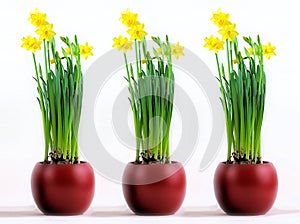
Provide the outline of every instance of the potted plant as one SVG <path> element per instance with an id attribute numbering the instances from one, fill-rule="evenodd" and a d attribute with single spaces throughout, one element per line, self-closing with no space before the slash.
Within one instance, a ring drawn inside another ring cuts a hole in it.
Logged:
<path id="1" fill-rule="evenodd" d="M 128 8 L 126 12 L 121 13 L 120 21 L 127 27 L 130 38 L 120 36 L 113 39 L 114 43 L 113 46 L 124 53 L 127 75 L 125 78 L 128 82 L 129 98 L 133 116 L 136 139 L 136 152 L 135 161 L 128 163 L 123 174 L 122 186 L 125 199 L 129 207 L 135 214 L 142 215 L 167 215 L 175 213 L 180 207 L 184 199 L 186 187 L 186 178 L 184 169 L 181 163 L 170 160 L 170 128 L 172 116 L 174 91 L 174 76 L 172 62 L 172 55 L 177 59 L 180 55 L 184 55 L 182 46 L 178 43 L 175 45 L 171 45 L 166 35 L 166 41 L 162 41 L 159 37 L 152 37 L 152 39 L 159 48 L 152 48 L 153 56 L 149 51 L 145 37 L 147 33 L 144 29 L 144 25 L 138 21 L 138 14 L 130 12 Z M 135 64 L 127 61 L 127 51 L 132 49 L 132 45 L 134 45 L 135 55 Z"/>
<path id="2" fill-rule="evenodd" d="M 38 95 L 37 99 L 42 113 L 42 118 L 44 130 L 45 148 L 43 161 L 36 164 L 33 170 L 31 180 L 31 185 L 33 197 L 38 207 L 44 214 L 69 215 L 75 215 L 83 213 L 89 206 L 93 198 L 94 192 L 94 173 L 90 164 L 79 160 L 78 155 L 78 131 L 80 119 L 82 100 L 82 89 L 83 85 L 81 65 L 81 55 L 85 58 L 92 54 L 92 48 L 88 44 L 80 45 L 75 34 L 74 41 L 72 41 L 67 37 L 61 37 L 62 46 L 58 48 L 55 38 L 56 33 L 53 30 L 53 25 L 47 21 L 47 15 L 37 10 L 30 13 L 29 21 L 36 29 L 37 37 L 29 36 L 22 38 L 22 46 L 27 50 L 32 51 L 35 73 L 34 78 L 37 84 L 37 89 Z M 38 51 L 42 49 L 43 60 L 39 63 L 37 59 Z"/>
<path id="3" fill-rule="evenodd" d="M 266 78 L 264 66 L 264 56 L 268 59 L 275 54 L 275 47 L 270 44 L 266 45 L 262 45 L 259 34 L 255 40 L 250 37 L 243 37 L 242 43 L 238 39 L 238 33 L 236 30 L 236 25 L 229 20 L 229 14 L 223 12 L 219 9 L 218 11 L 213 13 L 212 21 L 219 29 L 220 38 L 213 35 L 205 39 L 205 47 L 215 52 L 218 72 L 218 79 L 220 86 L 221 100 L 225 116 L 227 135 L 227 142 L 228 148 L 227 161 L 219 164 L 216 170 L 214 178 L 214 187 L 216 198 L 220 206 L 227 214 L 240 215 L 258 215 L 265 214 L 272 206 L 277 194 L 278 183 L 276 170 L 272 163 L 262 160 L 261 147 L 261 131 L 263 119 L 265 103 L 266 85 Z M 224 44 L 226 47 L 226 63 L 221 63 L 219 59 L 219 51 L 224 50 Z M 246 44 L 241 49 L 241 43 Z"/>

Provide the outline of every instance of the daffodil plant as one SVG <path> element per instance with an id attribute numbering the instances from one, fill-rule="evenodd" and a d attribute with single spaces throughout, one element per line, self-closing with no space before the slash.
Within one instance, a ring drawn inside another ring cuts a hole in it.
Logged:
<path id="1" fill-rule="evenodd" d="M 211 36 L 205 39 L 205 47 L 215 52 L 218 74 L 218 79 L 220 86 L 221 100 L 225 116 L 227 135 L 228 150 L 227 159 L 227 163 L 245 164 L 257 164 L 262 163 L 261 148 L 261 131 L 264 112 L 266 88 L 266 77 L 264 67 L 264 56 L 268 59 L 275 54 L 275 48 L 270 42 L 266 45 L 262 45 L 259 34 L 255 41 L 250 37 L 243 37 L 243 42 L 245 45 L 242 49 L 238 39 L 238 33 L 236 30 L 236 25 L 229 20 L 230 15 L 219 10 L 213 13 L 211 20 L 218 28 L 220 37 Z M 224 50 L 224 44 L 226 51 L 226 63 L 221 63 L 219 59 L 219 51 Z"/>
<path id="2" fill-rule="evenodd" d="M 172 55 L 177 59 L 183 54 L 184 49 L 178 42 L 175 46 L 170 43 L 167 35 L 164 42 L 158 37 L 152 37 L 152 40 L 156 43 L 158 47 L 152 49 L 152 55 L 147 47 L 146 37 L 147 33 L 144 29 L 144 25 L 138 21 L 138 14 L 130 12 L 128 8 L 127 11 L 121 13 L 120 21 L 125 26 L 130 37 L 128 38 L 121 35 L 113 39 L 113 47 L 123 52 L 127 74 L 125 78 L 128 82 L 129 96 L 134 121 L 136 140 L 136 156 L 135 163 L 139 164 L 160 163 L 170 163 L 170 148 L 169 144 L 170 136 L 170 128 L 173 108 L 174 88 L 174 77 L 172 61 Z M 132 50 L 132 45 L 134 45 L 135 55 L 135 62 L 128 62 L 126 51 Z"/>
<path id="3" fill-rule="evenodd" d="M 79 45 L 76 34 L 73 42 L 67 37 L 61 37 L 60 39 L 65 46 L 61 48 L 61 53 L 57 49 L 55 38 L 56 33 L 53 30 L 53 25 L 47 21 L 47 15 L 37 10 L 30 12 L 29 22 L 36 28 L 36 37 L 29 36 L 22 38 L 22 47 L 29 51 L 32 51 L 35 73 L 34 78 L 37 84 L 37 89 L 38 95 L 37 99 L 42 113 L 42 118 L 44 130 L 45 147 L 44 160 L 44 164 L 71 163 L 69 164 L 79 163 L 78 154 L 78 132 L 80 119 L 82 100 L 82 91 L 83 85 L 82 81 L 81 56 L 85 58 L 92 54 L 92 47 L 87 44 L 83 45 Z M 37 56 L 39 50 L 42 50 L 43 60 L 38 63 Z"/>

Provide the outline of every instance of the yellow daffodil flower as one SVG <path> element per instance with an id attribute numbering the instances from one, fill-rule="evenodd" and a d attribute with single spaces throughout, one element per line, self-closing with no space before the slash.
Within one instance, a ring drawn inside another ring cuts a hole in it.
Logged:
<path id="1" fill-rule="evenodd" d="M 67 47 L 64 49 L 67 55 L 71 55 L 71 51 L 69 47 Z M 72 46 L 72 50 L 73 54 L 77 53 L 75 52 L 76 50 L 75 46 Z"/>
<path id="2" fill-rule="evenodd" d="M 116 48 L 120 51 L 123 51 L 125 53 L 129 50 L 133 49 L 132 48 L 132 43 L 133 45 L 132 41 L 129 41 L 127 37 L 122 37 L 122 35 L 118 35 L 120 36 L 116 38 L 113 38 L 113 42 L 114 42 L 112 46 L 112 47 Z"/>
<path id="3" fill-rule="evenodd" d="M 37 31 L 36 29 L 36 33 L 40 36 L 40 39 L 50 41 L 56 34 L 53 30 L 53 24 L 48 23 L 41 26 Z"/>
<path id="4" fill-rule="evenodd" d="M 132 46 L 133 42 L 132 41 L 128 41 L 126 42 L 122 45 L 121 49 L 121 51 L 122 49 L 125 54 L 128 50 L 132 50 Z"/>
<path id="5" fill-rule="evenodd" d="M 70 55 L 71 55 L 71 51 L 69 47 L 68 47 L 64 49 L 67 54 Z"/>
<path id="6" fill-rule="evenodd" d="M 136 40 L 141 41 L 147 34 L 147 33 L 144 29 L 144 24 L 138 23 L 132 27 L 126 32 L 130 35 L 131 39 L 132 40 Z"/>
<path id="7" fill-rule="evenodd" d="M 86 61 L 87 57 L 88 59 L 88 56 L 93 56 L 92 49 L 93 51 L 93 47 L 88 45 L 88 42 L 86 42 L 85 45 L 80 45 L 80 55 L 82 55 Z"/>
<path id="8" fill-rule="evenodd" d="M 254 55 L 258 56 L 260 54 L 260 50 L 257 45 L 253 46 L 255 47 L 255 52 L 254 49 L 251 47 L 246 50 L 248 51 L 250 55 Z"/>
<path id="9" fill-rule="evenodd" d="M 273 47 L 269 41 L 267 45 L 263 45 L 262 48 L 263 46 L 263 55 L 265 55 L 268 60 L 269 60 L 271 56 L 276 56 L 275 50 L 276 48 L 274 45 Z"/>
<path id="10" fill-rule="evenodd" d="M 224 50 L 224 41 L 217 37 L 214 37 L 212 34 L 208 39 L 207 37 L 204 39 L 205 41 L 204 47 L 209 49 L 211 51 L 215 51 L 215 53 L 218 53 L 219 50 Z"/>
<path id="11" fill-rule="evenodd" d="M 250 55 L 254 55 L 254 52 L 252 48 L 249 48 L 247 49 Z"/>
<path id="12" fill-rule="evenodd" d="M 222 36 L 223 40 L 226 40 L 233 41 L 235 37 L 239 34 L 235 29 L 236 29 L 236 24 L 230 23 L 224 26 L 218 31 Z"/>
<path id="13" fill-rule="evenodd" d="M 121 13 L 121 17 L 119 18 L 119 22 L 120 20 L 122 24 L 129 28 L 133 27 L 134 26 L 138 23 L 138 14 L 130 12 L 129 8 L 128 7 L 126 11 Z"/>
<path id="14" fill-rule="evenodd" d="M 38 28 L 46 24 L 48 22 L 46 21 L 47 15 L 43 13 L 42 13 L 36 8 L 34 11 L 30 12 L 30 17 L 28 19 L 29 22 L 33 25 Z"/>
<path id="15" fill-rule="evenodd" d="M 162 55 L 162 50 L 159 46 L 159 48 L 156 48 L 156 50 L 158 54 L 158 55 Z M 164 46 L 164 54 L 168 53 L 167 52 L 167 50 Z"/>
<path id="16" fill-rule="evenodd" d="M 182 45 L 181 47 L 178 41 L 175 45 L 171 45 L 171 51 L 172 55 L 176 58 L 174 59 L 179 59 L 179 56 L 184 56 L 184 48 Z"/>
<path id="17" fill-rule="evenodd" d="M 217 12 L 213 12 L 211 20 L 214 24 L 220 28 L 221 28 L 229 24 L 230 23 L 229 19 L 230 15 L 221 11 L 220 7 Z"/>
<path id="18" fill-rule="evenodd" d="M 217 37 L 215 38 L 212 34 L 210 37 L 206 37 L 204 40 L 205 42 L 204 47 L 209 49 L 210 51 L 214 50 L 214 48 Z"/>
<path id="19" fill-rule="evenodd" d="M 146 64 L 147 60 L 146 59 L 142 59 L 141 62 L 142 64 Z"/>
<path id="20" fill-rule="evenodd" d="M 117 36 L 119 37 L 114 37 L 113 39 L 113 43 L 112 47 L 114 48 L 118 48 L 116 49 L 121 50 L 121 47 L 126 40 L 124 39 L 127 39 L 128 42 L 128 38 L 124 37 L 126 38 L 123 37 L 122 36 L 122 35 Z"/>
<path id="21" fill-rule="evenodd" d="M 38 39 L 35 37 L 31 37 L 29 34 L 26 38 L 22 38 L 22 43 L 21 47 L 25 48 L 26 50 L 31 51 L 34 53 L 38 50 L 41 50 L 41 46 L 42 42 Z"/>
<path id="22" fill-rule="evenodd" d="M 162 49 L 160 48 L 156 48 L 156 50 L 158 54 L 158 55 L 162 55 Z"/>

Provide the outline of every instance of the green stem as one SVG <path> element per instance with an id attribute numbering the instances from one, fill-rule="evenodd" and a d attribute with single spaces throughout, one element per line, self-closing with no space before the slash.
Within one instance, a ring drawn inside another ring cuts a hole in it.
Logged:
<path id="1" fill-rule="evenodd" d="M 47 47 L 47 63 L 48 67 L 47 65 L 48 69 L 48 73 L 49 72 L 51 68 L 50 67 L 50 52 L 49 48 L 50 50 L 49 44 L 50 44 L 47 40 L 47 45 L 46 43 Z"/>
<path id="2" fill-rule="evenodd" d="M 227 38 L 226 43 L 227 58 L 228 75 L 230 77 L 231 72 L 232 68 L 231 70 L 232 58 L 230 52 L 229 46 L 229 42 Z"/>
<path id="3" fill-rule="evenodd" d="M 49 76 L 48 72 L 49 74 L 49 67 L 48 63 L 49 65 L 49 60 L 47 56 L 47 50 L 48 52 L 47 47 L 46 41 L 44 38 L 43 42 L 44 54 L 44 58 L 45 62 L 44 60 L 45 66 L 44 64 L 45 68 L 46 79 L 47 81 L 49 77 L 47 76 Z"/>
<path id="4" fill-rule="evenodd" d="M 230 59 L 231 71 L 233 70 L 233 64 L 232 51 L 232 43 L 230 40 L 230 50 L 229 51 L 230 55 Z"/>
<path id="5" fill-rule="evenodd" d="M 137 40 L 134 41 L 135 46 L 135 50 L 136 62 L 136 70 L 138 78 L 140 77 L 139 62 L 140 59 L 139 58 L 138 47 Z"/>
<path id="6" fill-rule="evenodd" d="M 221 95 L 222 99 L 222 103 L 223 109 L 225 116 L 225 121 L 227 132 L 227 147 L 228 145 L 227 154 L 227 161 L 229 161 L 231 157 L 231 145 L 232 143 L 230 126 L 229 116 L 227 109 L 226 99 L 224 87 L 223 83 L 223 79 L 221 71 L 220 66 L 218 55 L 219 54 L 215 53 L 216 60 L 218 72 L 220 84 Z"/>
<path id="7" fill-rule="evenodd" d="M 139 70 L 142 70 L 142 64 L 141 53 L 141 49 L 140 51 L 141 47 L 141 43 L 142 42 L 138 41 L 138 47 L 139 51 L 138 49 L 139 61 Z"/>
<path id="8" fill-rule="evenodd" d="M 45 142 L 44 163 L 45 161 L 47 164 L 48 159 L 49 147 L 49 129 L 45 111 L 45 107 L 44 100 L 42 93 L 41 85 L 40 83 L 40 79 L 37 66 L 35 54 L 33 52 L 32 56 L 33 55 L 34 66 L 36 75 L 36 80 L 38 85 L 39 101 L 40 107 L 42 114 L 43 125 Z"/>
<path id="9" fill-rule="evenodd" d="M 129 88 L 130 97 L 131 101 L 131 106 L 133 114 L 135 130 L 136 138 L 136 156 L 135 161 L 138 162 L 139 160 L 140 153 L 140 149 L 141 139 L 140 130 L 137 117 L 137 112 L 135 104 L 136 103 L 135 100 L 133 93 L 133 89 L 131 81 L 131 79 L 128 62 L 127 57 L 125 52 L 124 54 L 123 54 L 126 66 L 127 77 Z"/>

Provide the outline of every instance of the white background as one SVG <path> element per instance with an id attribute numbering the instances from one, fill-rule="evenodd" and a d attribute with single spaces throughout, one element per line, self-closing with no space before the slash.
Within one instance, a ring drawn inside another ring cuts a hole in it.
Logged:
<path id="1" fill-rule="evenodd" d="M 249 1 L 227 0 L 194 0 L 176 1 L 172 0 L 130 1 L 113 0 L 109 1 L 95 0 L 29 0 L 23 1 L 12 0 L 0 2 L 0 25 L 1 29 L 0 56 L 1 79 L 0 86 L 0 207 L 34 206 L 30 188 L 30 177 L 33 166 L 43 158 L 43 141 L 41 117 L 36 98 L 36 85 L 31 77 L 34 73 L 31 54 L 20 47 L 22 37 L 33 34 L 34 29 L 27 21 L 30 11 L 37 7 L 48 14 L 49 21 L 53 22 L 55 31 L 60 35 L 77 35 L 82 42 L 88 41 L 94 48 L 94 56 L 84 63 L 84 72 L 99 57 L 111 49 L 113 37 L 125 32 L 118 20 L 120 13 L 128 7 L 133 11 L 139 13 L 140 20 L 146 24 L 146 29 L 150 35 L 163 35 L 168 34 L 173 42 L 178 41 L 184 46 L 194 52 L 208 65 L 212 72 L 216 72 L 214 55 L 203 48 L 203 39 L 213 33 L 217 33 L 216 29 L 210 21 L 211 13 L 221 7 L 223 11 L 230 13 L 232 21 L 237 23 L 237 29 L 241 35 L 253 35 L 260 34 L 263 42 L 271 41 L 276 47 L 277 56 L 266 62 L 267 84 L 267 100 L 262 140 L 263 160 L 272 161 L 277 168 L 279 179 L 279 191 L 274 207 L 280 210 L 300 210 L 300 175 L 298 171 L 300 151 L 299 131 L 300 123 L 300 102 L 298 60 L 300 34 L 299 29 L 300 14 L 297 0 L 253 0 Z M 199 92 L 200 97 L 195 95 L 192 99 L 198 108 L 200 132 L 197 150 L 185 168 L 188 176 L 187 196 L 182 207 L 205 207 L 216 206 L 212 183 L 214 171 L 218 163 L 226 159 L 226 141 L 221 146 L 220 152 L 210 167 L 203 172 L 198 171 L 199 165 L 210 135 L 211 124 L 209 108 L 201 89 L 189 88 L 183 78 L 178 78 L 178 84 L 182 85 L 190 94 Z M 125 206 L 121 186 L 106 179 L 97 174 L 96 191 L 92 207 Z M 124 157 L 119 158 L 125 163 L 134 159 L 134 153 L 124 153 Z M 180 127 L 180 116 L 174 119 L 174 125 Z M 121 74 L 115 83 L 124 83 Z M 110 154 L 118 156 L 113 146 Z M 101 122 L 96 126 L 101 130 Z"/>

